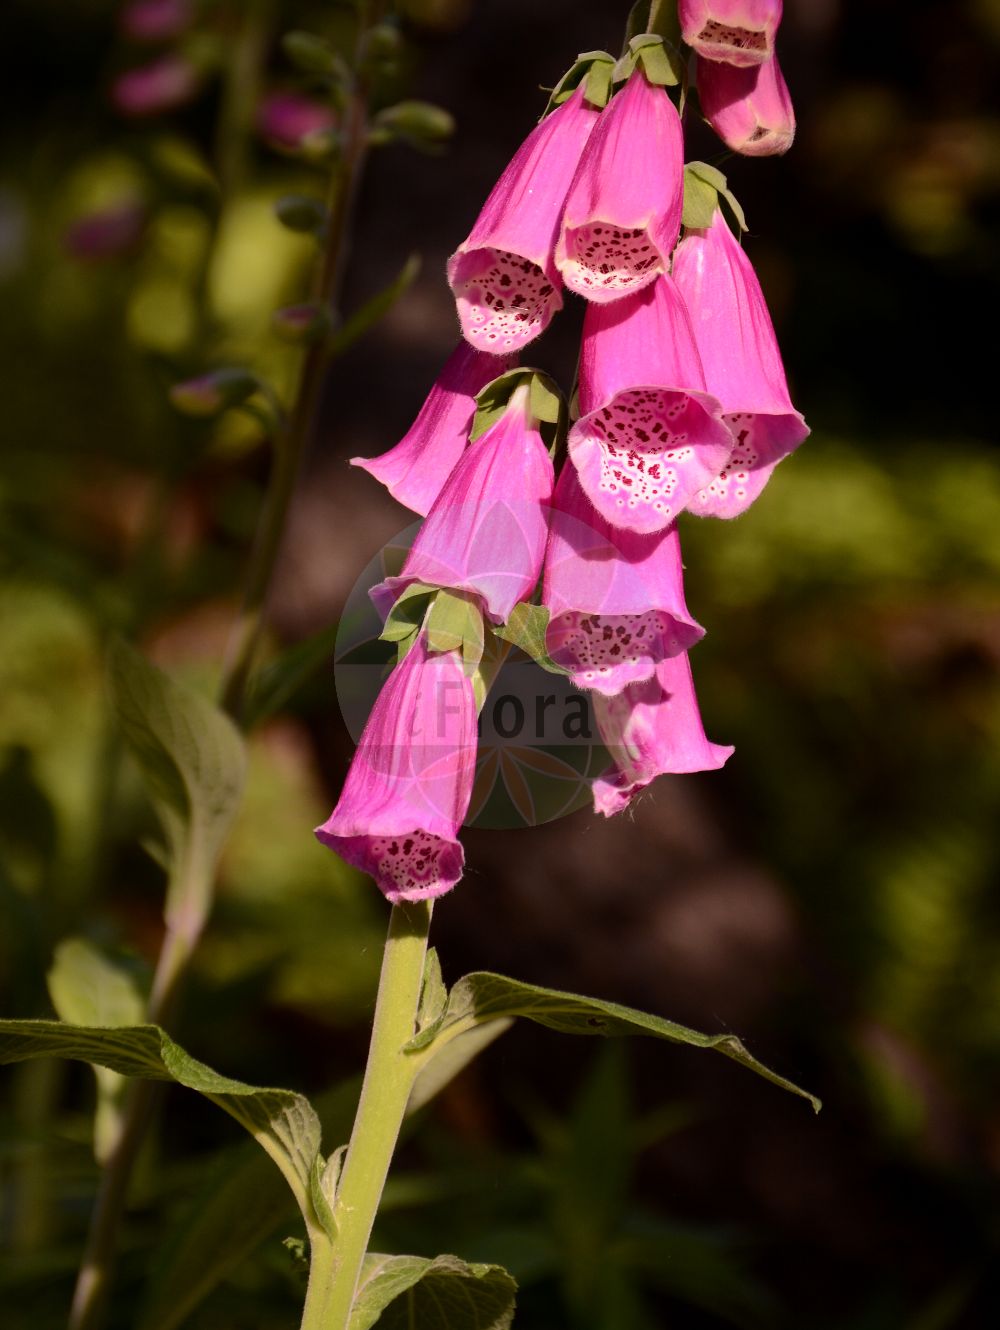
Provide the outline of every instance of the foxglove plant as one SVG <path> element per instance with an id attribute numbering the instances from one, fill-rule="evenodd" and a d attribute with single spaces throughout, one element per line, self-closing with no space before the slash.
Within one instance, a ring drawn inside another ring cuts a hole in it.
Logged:
<path id="1" fill-rule="evenodd" d="M 4 1022 L 4 1056 L 62 1052 L 129 1073 L 172 1077 L 208 1095 L 251 1130 L 281 1169 L 302 1211 L 311 1255 L 302 1330 L 344 1330 L 373 1325 L 398 1295 L 408 1296 L 425 1275 L 459 1281 L 477 1324 L 510 1325 L 514 1282 L 498 1267 L 371 1255 L 369 1240 L 403 1117 L 519 1015 L 582 1034 L 645 1033 L 723 1052 L 798 1094 L 797 1087 L 761 1067 L 732 1035 L 707 1036 L 608 1002 L 533 987 L 495 975 L 468 975 L 448 992 L 428 943 L 432 902 L 456 886 L 465 868 L 459 832 L 470 805 L 477 746 L 477 714 L 491 682 L 491 661 L 512 643 L 588 692 L 613 766 L 592 784 L 596 811 L 615 815 L 660 774 L 719 769 L 734 751 L 706 739 L 688 655 L 704 632 L 686 608 L 677 519 L 683 512 L 732 517 L 753 502 L 775 466 L 808 432 L 790 400 L 772 327 L 756 277 L 717 207 L 730 193 L 720 173 L 702 163 L 683 168 L 683 131 L 673 96 L 691 52 L 666 50 L 666 0 L 633 9 L 650 30 L 631 35 L 621 60 L 589 51 L 554 90 L 550 110 L 514 156 L 447 268 L 463 337 L 406 437 L 380 458 L 352 459 L 425 519 L 401 572 L 373 590 L 398 654 L 366 723 L 335 809 L 315 833 L 326 846 L 371 876 L 392 907 L 368 1060 L 349 1145 L 322 1156 L 317 1115 L 302 1095 L 241 1085 L 195 1062 L 147 1023 L 129 1033 L 40 1022 Z M 287 413 L 269 384 L 249 369 L 220 367 L 174 386 L 173 405 L 196 418 L 238 406 L 273 421 L 279 463 L 249 575 L 235 649 L 226 668 L 222 708 L 241 721 L 287 506 L 329 356 L 349 213 L 365 152 L 413 120 L 413 104 L 384 108 L 371 118 L 373 53 L 399 40 L 381 4 L 359 0 L 353 65 L 321 39 L 293 33 L 286 47 L 332 96 L 318 129 L 343 134 L 328 201 L 286 199 L 278 217 L 327 246 L 311 301 L 283 312 L 275 326 L 308 344 L 300 393 Z M 168 931 L 146 1016 L 164 1019 L 206 917 L 225 832 L 238 807 L 245 756 L 236 726 L 202 699 L 180 701 L 161 675 L 126 652 L 115 683 L 127 741 L 145 768 L 176 860 L 166 916 Z M 680 0 L 680 25 L 703 70 L 702 108 L 748 153 L 761 135 L 728 127 L 735 103 L 780 139 L 778 119 L 753 97 L 779 76 L 773 46 L 782 5 L 758 0 Z M 123 1111 L 71 1316 L 71 1330 L 98 1330 L 108 1283 L 114 1231 L 152 1100 L 136 1096 Z M 579 370 L 579 416 L 566 434 L 566 401 L 537 370 L 510 371 L 512 357 L 543 331 L 561 306 L 563 283 L 586 299 Z M 120 106 L 137 115 L 192 95 L 191 72 L 148 69 L 118 88 Z M 712 79 L 723 69 L 747 82 L 712 105 Z M 183 13 L 188 7 L 148 4 L 132 11 Z M 553 453 L 562 465 L 555 495 Z"/>

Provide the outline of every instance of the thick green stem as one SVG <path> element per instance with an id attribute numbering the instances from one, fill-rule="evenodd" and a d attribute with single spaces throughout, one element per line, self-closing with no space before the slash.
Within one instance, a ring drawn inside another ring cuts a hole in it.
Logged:
<path id="1" fill-rule="evenodd" d="M 338 1234 L 333 1242 L 321 1234 L 313 1234 L 309 1283 L 301 1330 L 346 1330 L 363 1262 L 389 1168 L 420 1060 L 402 1051 L 415 1032 L 432 905 L 424 902 L 393 907 L 384 956 L 368 1060 L 359 1106 L 334 1206 Z"/>

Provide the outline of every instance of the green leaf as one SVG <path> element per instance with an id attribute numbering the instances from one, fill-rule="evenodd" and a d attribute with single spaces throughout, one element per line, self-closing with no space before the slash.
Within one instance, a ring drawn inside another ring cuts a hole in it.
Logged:
<path id="1" fill-rule="evenodd" d="M 109 661 L 112 698 L 125 741 L 136 760 L 166 835 L 170 878 L 165 918 L 172 924 L 182 911 L 187 929 L 207 912 L 216 865 L 240 802 L 246 770 L 246 753 L 242 737 L 229 719 L 208 700 L 181 687 L 119 639 L 112 644 Z"/>
<path id="2" fill-rule="evenodd" d="M 645 1034 L 679 1044 L 717 1051 L 755 1072 L 776 1085 L 809 1101 L 817 1113 L 822 1105 L 819 1099 L 768 1068 L 751 1055 L 740 1040 L 731 1034 L 706 1035 L 671 1021 L 608 1001 L 548 989 L 487 972 L 478 972 L 463 977 L 451 990 L 447 1012 L 435 1042 L 444 1041 L 485 1021 L 505 1017 L 523 1017 L 563 1033 L 608 1037 Z"/>
<path id="3" fill-rule="evenodd" d="M 244 709 L 244 723 L 249 730 L 279 712 L 324 664 L 332 658 L 339 625 L 333 625 L 308 638 L 285 651 L 274 661 L 259 672 L 254 681 L 248 701 Z"/>
<path id="4" fill-rule="evenodd" d="M 560 666 L 548 655 L 546 644 L 546 632 L 550 615 L 546 607 L 521 601 L 513 610 L 506 624 L 498 626 L 491 625 L 492 632 L 502 639 L 515 645 L 548 672 L 565 675 L 569 672 Z"/>
<path id="5" fill-rule="evenodd" d="M 120 958 L 113 958 L 85 939 L 66 939 L 57 946 L 47 980 L 50 997 L 59 1017 L 68 1023 L 112 1027 L 135 1025 L 142 1022 L 145 1010 L 145 999 L 139 980 L 138 967 Z M 98 1163 L 105 1163 L 118 1137 L 121 1103 L 126 1081 L 120 1074 L 101 1066 L 93 1066 L 97 1087 L 97 1098 L 94 1126 L 94 1152 Z"/>
<path id="6" fill-rule="evenodd" d="M 419 273 L 421 266 L 420 255 L 411 254 L 395 279 L 350 316 L 330 339 L 328 347 L 330 355 L 339 355 L 351 346 L 386 314 L 411 285 Z"/>
<path id="7" fill-rule="evenodd" d="M 304 73 L 332 75 L 338 72 L 343 62 L 333 46 L 318 36 L 301 30 L 287 32 L 281 39 L 281 45 L 288 60 Z"/>
<path id="8" fill-rule="evenodd" d="M 100 1065 L 125 1076 L 177 1082 L 204 1095 L 240 1122 L 277 1164 L 309 1223 L 313 1219 L 309 1195 L 311 1171 L 320 1146 L 320 1123 L 311 1105 L 303 1096 L 287 1090 L 254 1087 L 223 1076 L 192 1057 L 157 1026 L 147 1025 L 113 1028 L 77 1025 L 45 1020 L 0 1020 L 0 1065 L 45 1057 L 58 1057 Z"/>
<path id="9" fill-rule="evenodd" d="M 378 1322 L 380 1330 L 486 1330 L 507 1330 L 512 1323 L 517 1285 L 507 1272 L 497 1265 L 469 1264 L 452 1255 L 431 1258 L 369 1254 L 366 1258 L 347 1330 L 368 1330 Z"/>
<path id="10" fill-rule="evenodd" d="M 471 676 L 478 667 L 483 655 L 485 635 L 483 616 L 475 597 L 470 593 L 446 590 L 439 590 L 435 596 L 427 620 L 427 643 L 430 651 L 439 653 L 448 651 L 461 650 L 465 672 Z"/>

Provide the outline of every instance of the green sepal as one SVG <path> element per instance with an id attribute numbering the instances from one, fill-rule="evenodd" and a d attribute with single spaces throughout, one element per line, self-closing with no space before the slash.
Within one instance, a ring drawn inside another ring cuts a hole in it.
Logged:
<path id="1" fill-rule="evenodd" d="M 578 54 L 575 62 L 554 87 L 541 118 L 545 118 L 550 112 L 570 98 L 579 86 L 583 83 L 585 98 L 591 105 L 600 109 L 606 105 L 612 90 L 612 73 L 615 62 L 611 54 L 601 49 Z"/>
<path id="2" fill-rule="evenodd" d="M 437 588 L 416 581 L 404 590 L 393 605 L 387 617 L 379 640 L 401 642 L 418 632 L 423 623 L 431 597 L 435 595 Z"/>
<path id="3" fill-rule="evenodd" d="M 473 593 L 440 589 L 435 596 L 426 621 L 428 649 L 436 654 L 460 649 L 466 675 L 471 677 L 477 669 L 483 654 L 485 634 L 483 616 L 478 604 L 478 599 Z"/>
<path id="4" fill-rule="evenodd" d="M 547 672 L 564 675 L 569 673 L 551 658 L 546 649 L 546 634 L 550 613 L 546 607 L 525 602 L 516 605 L 505 625 L 492 626 L 492 631 L 500 638 L 515 645 Z"/>
<path id="5" fill-rule="evenodd" d="M 168 392 L 168 398 L 174 409 L 185 415 L 205 419 L 214 417 L 228 409 L 242 405 L 261 388 L 261 382 L 256 374 L 242 366 L 223 366 L 196 377 L 172 385 Z"/>
<path id="6" fill-rule="evenodd" d="M 286 195 L 276 201 L 274 207 L 275 213 L 279 221 L 286 229 L 299 233 L 312 234 L 318 237 L 324 234 L 328 220 L 328 214 L 324 205 L 319 199 L 302 195 Z"/>
<path id="7" fill-rule="evenodd" d="M 565 410 L 564 398 L 555 380 L 542 372 L 531 368 L 514 368 L 488 383 L 476 396 L 476 408 L 470 433 L 470 441 L 475 441 L 502 417 L 516 391 L 523 386 L 528 386 L 528 405 L 532 416 L 536 421 L 560 428 Z"/>
<path id="8" fill-rule="evenodd" d="M 710 226 L 720 199 L 725 200 L 740 230 L 747 231 L 746 219 L 742 208 L 735 196 L 729 188 L 726 176 L 715 167 L 700 161 L 686 163 L 684 170 L 684 199 L 682 221 L 686 229 L 704 229 Z"/>
<path id="9" fill-rule="evenodd" d="M 651 84 L 667 87 L 675 87 L 681 84 L 684 74 L 684 63 L 679 53 L 672 47 L 667 45 L 661 36 L 651 33 L 647 33 L 630 40 L 629 47 L 636 63 L 641 63 L 647 79 Z"/>

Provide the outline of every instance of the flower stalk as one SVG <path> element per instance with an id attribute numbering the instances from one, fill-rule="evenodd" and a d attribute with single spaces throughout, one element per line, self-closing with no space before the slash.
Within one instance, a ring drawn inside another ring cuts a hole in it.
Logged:
<path id="1" fill-rule="evenodd" d="M 310 1274 L 301 1330 L 346 1330 L 367 1247 L 406 1108 L 421 1061 L 403 1050 L 415 1033 L 431 917 L 432 901 L 394 904 L 385 949 L 368 1058 L 357 1114 L 333 1209 L 338 1232 L 334 1240 L 318 1226 L 310 1233 L 311 1249 Z"/>

